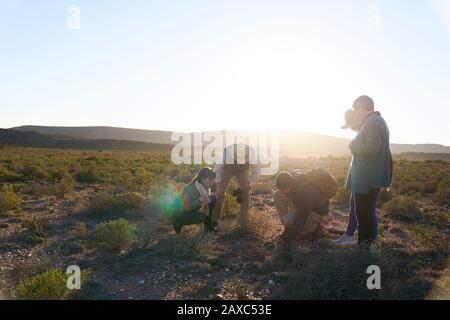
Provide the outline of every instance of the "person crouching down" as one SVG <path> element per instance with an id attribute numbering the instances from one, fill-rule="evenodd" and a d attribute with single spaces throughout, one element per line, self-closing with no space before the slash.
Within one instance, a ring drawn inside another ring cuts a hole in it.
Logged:
<path id="1" fill-rule="evenodd" d="M 214 183 L 215 177 L 216 175 L 211 168 L 206 167 L 199 170 L 199 171 L 192 180 L 184 189 L 181 195 L 181 209 L 173 215 L 173 225 L 177 234 L 181 232 L 183 225 L 201 224 L 204 223 L 206 230 L 210 230 L 210 218 L 212 209 L 214 206 L 215 198 L 214 194 L 210 194 L 210 190 Z"/>
<path id="2" fill-rule="evenodd" d="M 321 224 L 325 221 L 329 211 L 329 201 L 335 194 L 337 190 L 337 183 L 334 177 L 326 171 L 322 169 L 314 169 L 305 173 L 297 169 L 287 172 L 282 172 L 278 174 L 275 181 L 277 190 L 274 195 L 275 205 L 281 221 L 285 228 L 283 233 L 275 238 L 275 242 L 278 246 L 287 245 L 298 239 L 306 239 L 317 238 L 321 236 L 322 227 Z"/>

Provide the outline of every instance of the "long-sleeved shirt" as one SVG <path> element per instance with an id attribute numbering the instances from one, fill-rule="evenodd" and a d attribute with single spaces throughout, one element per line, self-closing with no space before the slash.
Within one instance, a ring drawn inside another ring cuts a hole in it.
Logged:
<path id="1" fill-rule="evenodd" d="M 346 182 L 346 188 L 355 193 L 369 194 L 371 189 L 378 189 L 382 187 L 386 187 L 390 185 L 391 180 L 390 175 L 391 159 L 389 147 L 389 130 L 385 121 L 377 111 L 370 115 L 357 135 L 351 142 L 349 147 L 353 155 Z"/>

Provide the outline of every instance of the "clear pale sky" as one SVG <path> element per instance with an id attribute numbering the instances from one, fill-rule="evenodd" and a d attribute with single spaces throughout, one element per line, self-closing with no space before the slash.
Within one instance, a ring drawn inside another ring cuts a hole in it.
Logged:
<path id="1" fill-rule="evenodd" d="M 25 124 L 67 126 L 106 125 L 135 128 L 192 131 L 227 129 L 292 129 L 348 137 L 353 135 L 340 129 L 344 114 L 358 95 L 370 94 L 391 128 L 391 141 L 401 143 L 440 143 L 450 146 L 450 0 L 319 1 L 209 0 L 200 1 L 50 0 L 0 0 L 0 127 L 6 128 Z M 67 22 L 72 16 L 66 12 L 68 5 L 76 5 L 81 9 L 80 29 L 67 28 Z"/>

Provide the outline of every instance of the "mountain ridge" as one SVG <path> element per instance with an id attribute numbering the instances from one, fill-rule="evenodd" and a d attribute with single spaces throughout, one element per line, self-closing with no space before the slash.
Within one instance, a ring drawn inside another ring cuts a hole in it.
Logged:
<path id="1" fill-rule="evenodd" d="M 175 145 L 177 142 L 171 140 L 171 131 L 138 129 L 104 126 L 67 127 L 61 126 L 36 126 L 28 125 L 16 127 L 9 129 L 21 132 L 31 131 L 46 135 L 60 135 L 58 136 L 77 138 L 83 140 L 108 140 L 150 143 L 161 145 Z M 348 148 L 348 139 L 318 134 L 299 131 L 289 131 L 280 131 L 280 155 L 294 157 L 323 156 L 346 156 L 350 154 Z M 436 153 L 445 154 L 450 153 L 450 147 L 437 144 L 403 144 L 391 143 L 391 149 L 394 154 L 407 153 Z"/>

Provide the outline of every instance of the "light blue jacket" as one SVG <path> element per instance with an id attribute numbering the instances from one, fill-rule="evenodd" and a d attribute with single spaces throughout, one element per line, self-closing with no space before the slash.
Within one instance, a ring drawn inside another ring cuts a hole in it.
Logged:
<path id="1" fill-rule="evenodd" d="M 390 186 L 390 162 L 389 139 L 389 130 L 385 121 L 377 111 L 370 115 L 357 135 L 350 143 L 349 147 L 353 155 L 346 182 L 346 188 L 351 190 L 354 193 L 368 194 L 371 189 L 377 189 Z"/>

